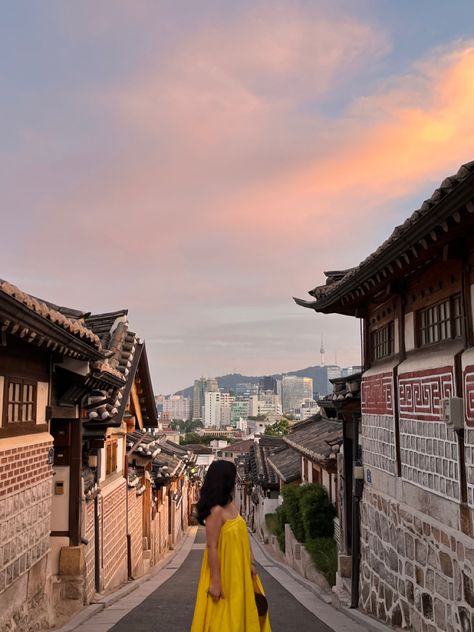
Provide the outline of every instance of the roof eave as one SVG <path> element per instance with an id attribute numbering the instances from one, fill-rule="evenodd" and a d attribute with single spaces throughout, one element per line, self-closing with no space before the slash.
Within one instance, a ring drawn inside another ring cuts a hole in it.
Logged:
<path id="1" fill-rule="evenodd" d="M 37 338 L 46 338 L 59 347 L 59 351 L 61 354 L 61 347 L 71 354 L 90 361 L 104 359 L 105 354 L 95 346 L 88 343 L 55 323 L 49 321 L 40 315 L 34 312 L 14 298 L 4 293 L 0 293 L 0 319 L 14 323 L 18 323 L 26 329 L 35 334 L 35 339 L 31 342 L 35 344 Z M 50 348 L 50 352 L 56 349 Z"/>
<path id="2" fill-rule="evenodd" d="M 435 229 L 439 228 L 444 221 L 462 208 L 473 198 L 474 190 L 474 173 L 471 173 L 450 192 L 436 203 L 432 207 L 427 215 L 423 215 L 415 225 L 409 231 L 403 231 L 397 239 L 382 250 L 378 256 L 362 264 L 361 268 L 358 273 L 350 276 L 346 282 L 342 281 L 333 291 L 328 290 L 328 295 L 317 299 L 314 303 L 307 301 L 305 307 L 311 306 L 316 312 L 356 315 L 358 306 L 365 301 L 361 300 L 351 306 L 342 307 L 339 302 L 350 293 L 358 289 L 363 283 L 367 283 L 374 275 L 388 265 L 393 265 L 396 260 L 429 236 Z M 370 293 L 371 296 L 377 288 L 373 287 Z M 387 279 L 383 279 L 382 284 L 387 285 Z"/>

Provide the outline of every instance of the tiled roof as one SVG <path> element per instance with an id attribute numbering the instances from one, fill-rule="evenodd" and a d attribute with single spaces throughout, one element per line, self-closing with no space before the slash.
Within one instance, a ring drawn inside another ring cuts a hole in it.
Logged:
<path id="1" fill-rule="evenodd" d="M 301 455 L 296 451 L 287 445 L 267 457 L 267 460 L 270 466 L 284 483 L 290 483 L 301 479 Z"/>
<path id="2" fill-rule="evenodd" d="M 472 198 L 474 191 L 474 160 L 461 166 L 457 173 L 444 179 L 440 186 L 434 191 L 432 195 L 399 226 L 395 228 L 390 236 L 372 253 L 357 266 L 346 271 L 325 273 L 327 277 L 326 284 L 315 288 L 308 293 L 314 297 L 316 301 L 295 300 L 299 305 L 316 309 L 323 309 L 327 307 L 343 293 L 356 286 L 362 276 L 369 276 L 385 265 L 391 254 L 395 257 L 417 245 L 423 237 L 419 234 L 423 225 L 432 219 L 442 226 L 447 217 L 455 217 L 459 221 L 459 208 L 461 204 L 456 197 L 459 189 L 464 185 L 469 193 L 468 211 L 473 213 L 474 209 Z M 453 207 L 443 203 L 448 202 L 453 199 Z"/>
<path id="3" fill-rule="evenodd" d="M 278 478 L 275 472 L 270 466 L 268 462 L 268 457 L 279 448 L 283 447 L 283 441 L 281 438 L 269 437 L 261 438 L 250 447 L 249 459 L 249 465 L 250 473 L 253 483 L 260 486 L 277 488 L 279 484 Z"/>
<path id="4" fill-rule="evenodd" d="M 324 463 L 329 460 L 334 458 L 343 439 L 343 427 L 340 421 L 325 418 L 320 416 L 319 421 L 309 420 L 302 424 L 296 429 L 284 437 L 284 441 L 292 448 L 304 455 L 317 462 Z"/>
<path id="5" fill-rule="evenodd" d="M 163 481 L 176 475 L 184 469 L 185 465 L 181 459 L 165 451 L 164 446 L 160 441 L 160 436 L 142 432 L 134 432 L 132 433 L 127 433 L 127 453 L 129 457 L 129 462 L 133 462 L 133 454 L 137 457 L 151 460 L 154 478 Z"/>
<path id="6" fill-rule="evenodd" d="M 254 442 L 253 439 L 250 439 L 231 444 L 220 450 L 224 452 L 241 453 L 249 453 L 250 449 Z"/>
<path id="7" fill-rule="evenodd" d="M 85 324 L 84 319 L 68 317 L 60 311 L 49 306 L 47 303 L 33 297 L 5 280 L 0 280 L 0 292 L 14 299 L 27 308 L 32 312 L 50 322 L 62 328 L 77 337 L 85 341 L 98 350 L 102 349 L 100 338 L 89 328 Z"/>

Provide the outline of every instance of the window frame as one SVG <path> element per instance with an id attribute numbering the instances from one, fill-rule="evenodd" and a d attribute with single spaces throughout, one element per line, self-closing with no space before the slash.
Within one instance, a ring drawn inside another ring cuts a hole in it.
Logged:
<path id="1" fill-rule="evenodd" d="M 105 447 L 106 465 L 106 476 L 112 475 L 118 471 L 118 460 L 117 456 L 118 452 L 118 437 L 109 437 L 106 441 Z"/>
<path id="2" fill-rule="evenodd" d="M 37 407 L 38 403 L 37 394 L 37 380 L 27 378 L 12 376 L 4 376 L 4 381 L 3 404 L 1 429 L 28 429 L 36 427 L 37 423 Z M 22 391 L 25 386 L 31 386 L 33 391 L 31 400 L 10 400 L 10 387 L 13 383 L 21 386 Z M 13 421 L 9 420 L 9 407 L 12 406 L 19 406 L 21 412 L 25 406 L 32 406 L 32 419 L 24 420 Z"/>
<path id="3" fill-rule="evenodd" d="M 464 317 L 461 291 L 457 292 L 416 311 L 415 325 L 416 329 L 416 344 L 417 348 L 424 348 L 456 340 L 462 338 L 464 333 Z M 434 331 L 436 339 L 430 339 Z"/>
<path id="4" fill-rule="evenodd" d="M 392 356 L 395 352 L 395 320 L 392 319 L 369 332 L 370 348 L 370 354 L 371 362 L 374 363 L 384 360 Z M 385 330 L 387 333 L 386 339 L 375 341 L 376 336 L 380 336 Z M 387 345 L 387 352 L 380 355 L 375 352 L 384 346 Z"/>

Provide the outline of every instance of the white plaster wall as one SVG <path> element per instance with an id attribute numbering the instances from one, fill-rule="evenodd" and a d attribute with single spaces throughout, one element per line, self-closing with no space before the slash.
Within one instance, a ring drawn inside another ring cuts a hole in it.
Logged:
<path id="1" fill-rule="evenodd" d="M 4 385 L 4 377 L 0 375 L 0 427 L 2 427 L 3 421 L 3 405 Z"/>
<path id="2" fill-rule="evenodd" d="M 54 469 L 55 474 L 52 479 L 52 506 L 51 529 L 53 531 L 69 531 L 69 499 L 70 477 L 70 466 L 56 466 Z M 64 494 L 60 495 L 55 495 L 55 484 L 59 481 L 64 481 Z"/>
<path id="3" fill-rule="evenodd" d="M 417 350 L 417 353 L 411 355 L 403 362 L 399 366 L 398 371 L 400 375 L 406 372 L 433 369 L 451 365 L 452 367 L 454 363 L 454 355 L 463 349 L 463 341 L 454 341 L 439 345 L 434 345 L 434 347 L 428 347 Z"/>
<path id="4" fill-rule="evenodd" d="M 117 454 L 117 472 L 123 473 L 124 469 L 124 465 L 125 443 L 125 437 L 118 437 Z"/>
<path id="5" fill-rule="evenodd" d="M 407 352 L 413 350 L 415 347 L 415 340 L 414 317 L 414 312 L 410 312 L 405 315 L 404 329 L 405 337 L 405 349 Z"/>
<path id="6" fill-rule="evenodd" d="M 323 469 L 322 472 L 322 485 L 325 487 L 329 495 L 331 492 L 331 479 L 330 475 L 327 471 Z"/>
<path id="7" fill-rule="evenodd" d="M 394 322 L 394 353 L 398 353 L 400 348 L 399 337 L 399 325 L 398 327 L 399 319 L 395 317 Z"/>
<path id="8" fill-rule="evenodd" d="M 37 403 L 36 424 L 42 424 L 46 423 L 46 408 L 49 402 L 49 384 L 46 382 L 37 382 Z"/>

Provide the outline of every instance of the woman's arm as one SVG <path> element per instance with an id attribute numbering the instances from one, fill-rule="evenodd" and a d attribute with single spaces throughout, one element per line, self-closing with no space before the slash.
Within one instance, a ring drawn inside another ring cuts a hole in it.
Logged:
<path id="1" fill-rule="evenodd" d="M 216 603 L 223 595 L 222 594 L 220 572 L 220 565 L 218 553 L 218 542 L 222 524 L 222 507 L 215 506 L 206 520 L 206 532 L 208 555 L 208 559 L 210 570 L 211 581 L 208 593 Z"/>

